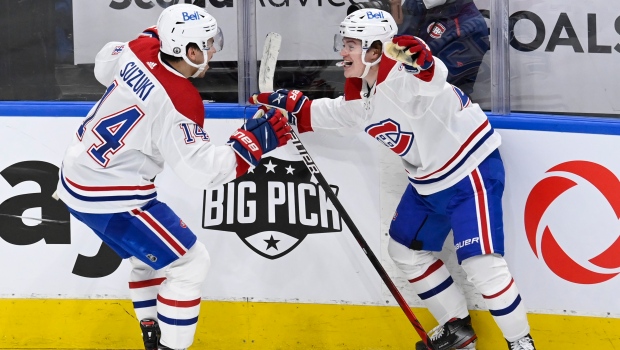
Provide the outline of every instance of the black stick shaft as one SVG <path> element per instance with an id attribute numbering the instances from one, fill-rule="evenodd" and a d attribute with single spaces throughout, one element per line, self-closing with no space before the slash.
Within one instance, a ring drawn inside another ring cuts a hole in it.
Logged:
<path id="1" fill-rule="evenodd" d="M 309 171 L 313 174 L 338 212 L 375 269 L 379 274 L 385 284 L 400 306 L 420 337 L 429 350 L 434 350 L 428 335 L 395 285 L 377 258 L 374 254 L 333 191 L 299 138 L 296 132 L 291 130 L 292 137 L 291 142 L 296 147 Z"/>

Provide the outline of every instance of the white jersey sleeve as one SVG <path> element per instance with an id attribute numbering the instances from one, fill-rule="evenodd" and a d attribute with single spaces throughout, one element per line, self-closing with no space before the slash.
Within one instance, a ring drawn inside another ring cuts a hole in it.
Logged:
<path id="1" fill-rule="evenodd" d="M 202 127 L 190 121 L 184 116 L 175 111 L 171 111 L 162 121 L 162 130 L 160 138 L 156 141 L 157 147 L 161 152 L 165 161 L 176 174 L 188 185 L 199 188 L 205 188 L 225 183 L 236 178 L 236 155 L 230 146 L 226 145 L 217 146 L 212 143 L 208 134 Z"/>
<path id="2" fill-rule="evenodd" d="M 109 42 L 96 54 L 95 63 L 94 74 L 99 83 L 107 87 L 113 82 L 116 69 L 117 62 L 125 48 L 127 43 L 119 42 Z"/>
<path id="3" fill-rule="evenodd" d="M 325 98 L 317 99 L 312 101 L 311 109 L 312 127 L 314 130 L 329 131 L 334 131 L 340 134 L 345 135 L 363 131 L 364 115 L 364 104 L 363 100 L 346 101 L 343 95 L 335 99 Z"/>

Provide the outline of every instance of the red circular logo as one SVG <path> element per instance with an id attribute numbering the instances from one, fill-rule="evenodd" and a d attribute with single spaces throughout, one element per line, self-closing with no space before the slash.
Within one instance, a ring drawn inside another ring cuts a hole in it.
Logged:
<path id="1" fill-rule="evenodd" d="M 554 174 L 538 182 L 531 191 L 526 202 L 524 220 L 526 235 L 530 246 L 537 258 L 542 258 L 549 268 L 558 276 L 570 282 L 581 284 L 595 284 L 604 282 L 620 274 L 620 272 L 603 273 L 592 270 L 581 265 L 565 252 L 554 236 L 549 226 L 545 226 L 543 230 L 539 230 L 542 218 L 549 207 L 560 195 L 578 184 L 560 174 Z M 601 193 L 611 206 L 617 218 L 620 218 L 620 181 L 610 170 L 596 163 L 585 161 L 570 161 L 554 166 L 546 173 L 561 172 L 573 174 L 587 181 Z M 587 260 L 592 264 L 602 269 L 613 270 L 620 268 L 620 236 L 606 250 Z M 588 233 L 580 238 L 585 240 L 589 238 L 596 239 L 595 235 Z M 540 239 L 540 251 L 536 246 Z M 538 231 L 542 232 L 539 238 Z"/>

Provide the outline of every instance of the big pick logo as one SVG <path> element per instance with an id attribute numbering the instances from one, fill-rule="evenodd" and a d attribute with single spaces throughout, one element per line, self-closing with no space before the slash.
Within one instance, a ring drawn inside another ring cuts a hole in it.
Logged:
<path id="1" fill-rule="evenodd" d="M 318 184 L 311 182 L 312 175 L 302 161 L 288 161 L 270 157 L 264 157 L 259 165 L 251 172 L 217 188 L 206 190 L 204 194 L 203 207 L 203 228 L 223 231 L 234 232 L 251 250 L 268 259 L 277 259 L 291 252 L 310 234 L 342 231 L 341 217 L 323 190 Z M 338 188 L 332 187 L 336 194 Z"/>
<path id="2" fill-rule="evenodd" d="M 579 284 L 597 284 L 611 279 L 620 273 L 620 238 L 616 238 L 613 242 L 602 243 L 600 229 L 597 233 L 597 222 L 586 217 L 572 217 L 566 214 L 561 220 L 572 220 L 573 224 L 580 220 L 585 220 L 590 228 L 589 232 L 577 232 L 576 227 L 571 234 L 578 239 L 582 248 L 593 244 L 597 252 L 591 257 L 583 259 L 569 255 L 560 243 L 562 236 L 553 233 L 547 224 L 541 225 L 544 215 L 556 201 L 561 200 L 562 195 L 566 196 L 570 194 L 569 189 L 577 190 L 577 186 L 593 186 L 609 204 L 615 214 L 614 220 L 620 219 L 620 181 L 610 170 L 596 163 L 585 161 L 570 161 L 554 166 L 546 172 L 552 175 L 545 178 L 536 184 L 527 198 L 525 209 L 525 228 L 528 241 L 530 246 L 537 258 L 542 258 L 549 268 L 558 276 L 568 281 Z M 570 179 L 574 175 L 576 179 L 580 179 L 579 183 Z M 588 205 L 594 202 L 589 197 Z"/>

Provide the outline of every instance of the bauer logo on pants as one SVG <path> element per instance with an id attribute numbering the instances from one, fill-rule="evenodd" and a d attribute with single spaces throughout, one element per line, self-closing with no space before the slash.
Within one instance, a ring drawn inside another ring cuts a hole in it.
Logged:
<path id="1" fill-rule="evenodd" d="M 311 182 L 311 174 L 302 161 L 288 161 L 266 156 L 253 171 L 231 182 L 204 192 L 202 227 L 210 229 L 236 233 L 248 247 L 258 254 L 269 259 L 276 259 L 287 254 L 300 244 L 308 234 L 319 233 L 342 232 L 342 225 L 340 215 L 329 200 L 324 191 L 318 184 Z M 336 195 L 338 188 L 332 187 Z"/>

